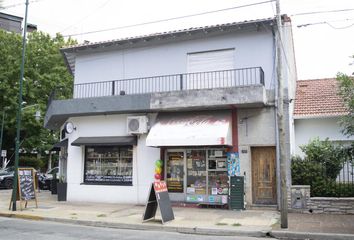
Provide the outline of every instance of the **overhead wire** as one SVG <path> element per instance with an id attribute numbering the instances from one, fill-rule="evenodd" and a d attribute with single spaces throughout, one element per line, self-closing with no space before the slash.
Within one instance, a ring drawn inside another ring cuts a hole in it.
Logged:
<path id="1" fill-rule="evenodd" d="M 80 23 L 91 16 L 95 13 L 96 13 L 96 11 L 102 8 L 108 4 L 111 0 L 108 0 L 106 1 L 101 5 L 88 14 L 84 17 L 82 18 L 78 21 L 73 24 L 72 24 L 69 26 L 58 32 L 63 32 L 78 24 L 79 23 Z"/>
<path id="2" fill-rule="evenodd" d="M 5 6 L 0 6 L 0 10 L 8 9 L 11 8 L 23 5 L 25 5 L 25 2 L 21 2 L 23 3 L 19 3 Z M 45 1 L 43 0 L 31 0 L 33 1 L 29 1 L 29 3 L 34 3 L 42 1 Z"/>
<path id="3" fill-rule="evenodd" d="M 290 67 L 287 55 L 287 51 L 286 53 L 282 37 L 280 33 L 281 29 L 284 26 L 278 26 L 278 31 L 275 31 L 280 42 L 281 48 L 284 55 L 285 61 L 287 68 L 290 71 L 288 72 L 292 72 L 292 69 Z M 275 15 L 276 15 L 274 7 L 272 3 L 271 4 L 274 16 Z"/>
<path id="4" fill-rule="evenodd" d="M 115 27 L 98 30 L 78 33 L 68 34 L 62 36 L 67 37 L 68 37 L 80 35 L 84 35 L 103 32 L 116 30 L 146 25 L 175 20 L 192 17 L 204 15 L 231 10 L 242 8 L 259 5 L 273 2 L 276 0 L 269 0 L 265 1 L 259 2 L 243 5 L 241 5 L 233 7 L 221 9 L 210 11 L 193 14 L 170 18 L 157 20 L 146 22 L 134 24 Z"/>
<path id="5" fill-rule="evenodd" d="M 343 12 L 350 11 L 354 11 L 354 8 L 349 8 L 347 9 L 342 9 L 330 10 L 318 11 L 306 12 L 300 13 L 296 13 L 289 16 L 294 16 L 311 15 L 315 14 L 332 13 Z"/>
<path id="6" fill-rule="evenodd" d="M 332 23 L 337 22 L 350 21 L 354 21 L 354 18 L 350 18 L 352 19 L 344 19 L 328 21 L 323 21 L 319 22 L 309 23 L 297 25 L 298 28 L 311 26 L 315 25 L 326 24 L 334 29 L 344 29 L 349 28 L 353 26 L 354 26 L 354 23 L 347 26 L 341 27 L 336 27 L 331 24 Z"/>

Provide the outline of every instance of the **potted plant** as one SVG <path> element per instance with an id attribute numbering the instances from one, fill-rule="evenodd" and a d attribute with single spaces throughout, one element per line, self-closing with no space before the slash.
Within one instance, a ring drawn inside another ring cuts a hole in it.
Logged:
<path id="1" fill-rule="evenodd" d="M 57 173 L 53 173 L 53 177 L 51 181 L 50 182 L 50 186 L 51 194 L 57 194 L 57 185 L 59 180 L 57 179 L 56 174 Z"/>
<path id="2" fill-rule="evenodd" d="M 59 182 L 57 184 L 57 189 L 58 201 L 66 201 L 67 195 L 67 185 L 65 177 L 62 174 L 59 178 Z"/>

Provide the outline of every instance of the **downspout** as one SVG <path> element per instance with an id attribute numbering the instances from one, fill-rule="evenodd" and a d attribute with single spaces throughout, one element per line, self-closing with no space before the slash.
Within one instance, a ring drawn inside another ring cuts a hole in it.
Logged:
<path id="1" fill-rule="evenodd" d="M 274 89 L 275 101 L 274 105 L 275 109 L 274 113 L 275 123 L 275 130 L 276 150 L 276 176 L 277 196 L 277 209 L 280 210 L 281 193 L 280 189 L 281 187 L 280 182 L 281 184 L 280 173 L 280 150 L 279 152 L 280 145 L 279 138 L 278 123 L 278 119 L 277 115 L 278 111 L 278 106 L 277 102 L 278 100 L 277 81 L 274 81 Z M 272 27 L 273 43 L 273 78 L 275 75 L 275 71 L 276 57 L 275 59 L 276 53 L 276 49 L 275 45 L 276 37 L 274 29 L 274 27 Z"/>

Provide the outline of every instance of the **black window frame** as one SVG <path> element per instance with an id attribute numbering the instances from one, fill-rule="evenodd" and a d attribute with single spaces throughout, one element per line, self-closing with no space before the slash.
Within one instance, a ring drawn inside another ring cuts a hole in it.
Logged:
<path id="1" fill-rule="evenodd" d="M 129 148 L 133 151 L 133 146 L 131 145 L 109 145 L 105 146 L 97 145 L 85 145 L 84 150 L 84 164 L 83 181 L 82 185 L 103 185 L 122 186 L 133 186 L 133 152 L 132 152 L 131 161 L 131 165 L 132 170 L 131 175 L 131 182 L 127 182 L 109 181 L 88 181 L 86 180 L 87 160 L 87 149 L 90 148 L 118 148 L 119 150 L 119 155 L 121 149 L 125 149 Z"/>

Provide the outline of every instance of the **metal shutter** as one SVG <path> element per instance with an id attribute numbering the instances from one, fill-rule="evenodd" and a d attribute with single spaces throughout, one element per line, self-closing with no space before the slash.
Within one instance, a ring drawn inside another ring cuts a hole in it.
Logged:
<path id="1" fill-rule="evenodd" d="M 187 70 L 189 73 L 198 72 L 202 72 L 215 71 L 233 69 L 234 67 L 234 49 L 230 49 L 226 50 L 210 51 L 206 52 L 192 53 L 188 54 L 188 65 Z"/>
<path id="2" fill-rule="evenodd" d="M 234 72 L 226 71 L 222 70 L 229 70 L 234 68 L 234 49 L 229 49 L 227 50 L 223 50 L 193 53 L 188 54 L 187 69 L 188 73 L 189 73 L 183 83 L 186 89 L 203 89 L 207 88 L 209 89 L 227 87 L 232 87 L 232 79 L 234 79 Z"/>

